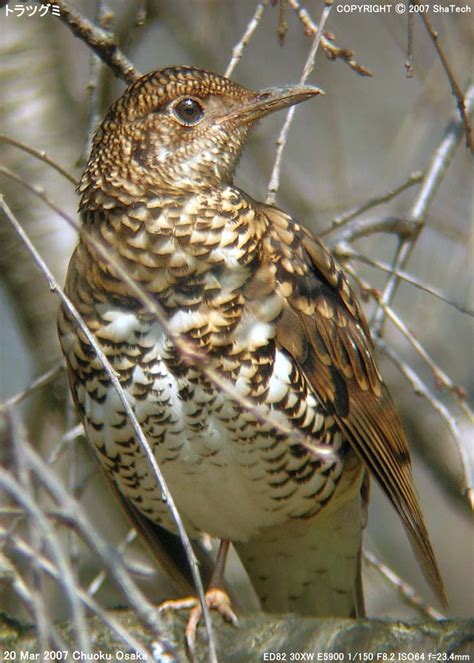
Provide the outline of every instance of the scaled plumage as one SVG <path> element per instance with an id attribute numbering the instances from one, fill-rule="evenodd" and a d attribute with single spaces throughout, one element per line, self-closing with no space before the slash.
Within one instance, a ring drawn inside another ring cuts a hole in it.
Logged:
<path id="1" fill-rule="evenodd" d="M 234 384 L 236 392 L 250 398 L 286 426 L 292 426 L 304 436 L 304 447 L 254 416 L 216 388 L 196 367 L 185 363 L 162 328 L 95 249 L 82 238 L 70 262 L 66 291 L 113 365 L 156 456 L 191 537 L 204 533 L 234 542 L 266 610 L 347 616 L 364 614 L 359 565 L 367 495 L 366 469 L 377 479 L 398 512 L 433 590 L 443 599 L 443 587 L 413 485 L 408 445 L 398 415 L 378 370 L 366 321 L 344 273 L 317 237 L 279 209 L 256 201 L 232 184 L 233 172 L 252 124 L 266 114 L 307 99 L 319 91 L 310 87 L 276 88 L 254 92 L 208 71 L 179 66 L 147 74 L 131 85 L 109 111 L 97 134 L 79 189 L 81 218 L 86 229 L 120 258 L 130 275 L 158 300 L 166 312 L 171 328 L 191 341 Z M 127 512 L 172 572 L 178 564 L 160 539 L 160 527 L 173 531 L 173 525 L 118 399 L 99 362 L 66 311 L 60 311 L 59 326 L 72 392 L 87 433 Z"/>

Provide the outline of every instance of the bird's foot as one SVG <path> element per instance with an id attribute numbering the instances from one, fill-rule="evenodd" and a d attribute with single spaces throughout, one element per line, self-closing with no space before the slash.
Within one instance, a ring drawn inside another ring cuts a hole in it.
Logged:
<path id="1" fill-rule="evenodd" d="M 181 599 L 173 600 L 168 600 L 160 604 L 158 610 L 161 612 L 167 610 L 178 610 L 189 609 L 191 610 L 185 632 L 186 642 L 189 653 L 193 654 L 195 645 L 197 628 L 202 618 L 202 607 L 198 597 L 192 596 Z M 235 626 L 239 622 L 232 608 L 230 598 L 225 590 L 215 587 L 208 589 L 205 595 L 206 602 L 208 609 L 217 610 L 225 620 Z"/>

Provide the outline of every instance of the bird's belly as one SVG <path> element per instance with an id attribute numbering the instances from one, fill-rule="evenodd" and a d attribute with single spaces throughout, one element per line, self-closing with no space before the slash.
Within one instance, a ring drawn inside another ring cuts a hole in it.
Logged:
<path id="1" fill-rule="evenodd" d="M 312 477 L 300 484 L 290 479 L 284 469 L 273 469 L 268 457 L 269 439 L 256 436 L 252 441 L 253 453 L 249 453 L 249 449 L 242 449 L 232 436 L 222 436 L 220 450 L 209 457 L 206 444 L 195 438 L 191 441 L 198 455 L 193 459 L 184 459 L 162 464 L 163 472 L 179 509 L 193 529 L 221 538 L 243 541 L 251 539 L 263 528 L 278 525 L 293 518 L 308 517 L 318 511 L 319 505 L 324 499 L 323 495 L 330 496 L 335 486 L 335 479 L 324 477 L 315 471 Z M 271 458 L 285 456 L 284 442 L 280 442 L 272 449 Z M 200 448 L 204 454 L 199 458 Z"/>
<path id="2" fill-rule="evenodd" d="M 338 453 L 318 458 L 303 452 L 294 453 L 288 441 L 277 437 L 269 425 L 262 425 L 216 392 L 199 417 L 183 417 L 183 402 L 167 394 L 167 404 L 159 406 L 151 400 L 135 404 L 136 413 L 180 512 L 191 534 L 204 532 L 216 537 L 242 541 L 250 540 L 263 528 L 277 525 L 292 519 L 307 518 L 316 513 L 332 494 L 343 468 L 343 455 Z M 104 403 L 93 407 L 94 415 L 107 422 L 99 429 L 86 423 L 88 436 L 98 448 L 101 461 L 111 473 L 121 492 L 133 501 L 135 506 L 152 520 L 170 529 L 175 529 L 144 455 L 135 441 L 129 423 L 122 424 L 123 414 L 117 414 L 116 395 L 110 390 Z M 103 407 L 103 417 L 99 412 Z"/>
<path id="3" fill-rule="evenodd" d="M 267 403 L 260 406 L 261 412 L 289 428 L 292 424 L 281 403 L 285 402 L 292 413 L 303 411 L 300 417 L 313 432 L 308 438 L 315 446 L 315 453 L 310 453 L 275 430 L 270 422 L 260 423 L 251 412 L 244 410 L 231 397 L 216 389 L 195 370 L 181 366 L 179 371 L 171 370 L 163 357 L 162 333 L 156 329 L 141 340 L 144 356 L 114 358 L 114 369 L 128 371 L 124 388 L 191 535 L 203 532 L 216 537 L 242 541 L 253 538 L 262 529 L 291 520 L 311 517 L 330 499 L 343 469 L 344 447 L 340 432 L 328 425 L 314 397 L 307 397 L 300 407 L 297 401 L 299 397 L 292 383 L 290 361 L 283 352 L 276 351 L 267 390 Z M 137 442 L 115 390 L 90 374 L 76 388 L 77 400 L 83 404 L 87 436 L 95 446 L 102 463 L 112 476 L 120 491 L 147 517 L 171 530 L 175 528 L 144 453 Z M 244 367 L 241 375 L 234 378 L 236 393 L 245 393 Z M 134 322 L 130 331 L 137 331 Z M 122 321 L 121 334 L 126 331 Z"/>

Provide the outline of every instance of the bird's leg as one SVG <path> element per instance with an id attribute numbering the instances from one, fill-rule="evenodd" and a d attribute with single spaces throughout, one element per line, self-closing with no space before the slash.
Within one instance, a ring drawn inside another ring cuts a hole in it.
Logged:
<path id="1" fill-rule="evenodd" d="M 230 544 L 230 540 L 221 540 L 212 576 L 207 590 L 205 595 L 206 603 L 209 609 L 213 609 L 218 611 L 226 621 L 236 625 L 238 620 L 232 608 L 230 598 L 227 592 L 223 587 L 224 583 L 224 573 L 226 560 Z M 183 609 L 191 609 L 189 618 L 185 633 L 188 648 L 191 653 L 194 649 L 197 628 L 202 617 L 202 607 L 198 597 L 192 596 L 181 599 L 164 601 L 159 607 L 160 611 L 168 609 L 180 610 Z"/>

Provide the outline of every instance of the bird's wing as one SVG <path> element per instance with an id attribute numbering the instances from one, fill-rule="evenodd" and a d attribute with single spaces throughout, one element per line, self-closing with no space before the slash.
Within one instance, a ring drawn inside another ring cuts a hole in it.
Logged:
<path id="1" fill-rule="evenodd" d="M 447 604 L 443 584 L 414 487 L 408 442 L 393 402 L 376 365 L 374 349 L 367 324 L 362 311 L 342 270 L 322 243 L 316 237 L 293 221 L 288 215 L 273 207 L 262 208 L 269 222 L 265 245 L 267 256 L 276 266 L 276 278 L 286 303 L 277 328 L 277 343 L 294 357 L 317 397 L 337 422 L 348 441 L 365 463 L 398 512 L 426 578 L 440 600 Z"/>

